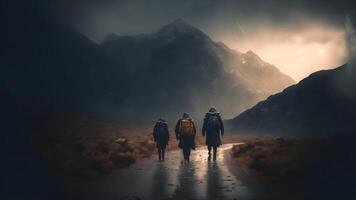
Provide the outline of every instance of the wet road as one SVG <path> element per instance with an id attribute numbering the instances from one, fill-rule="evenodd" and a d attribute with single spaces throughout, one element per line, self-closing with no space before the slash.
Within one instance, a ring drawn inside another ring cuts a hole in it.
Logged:
<path id="1" fill-rule="evenodd" d="M 158 162 L 155 157 L 144 159 L 139 161 L 127 169 L 119 170 L 111 175 L 91 184 L 85 186 L 86 191 L 79 192 L 85 195 L 75 199 L 105 199 L 103 200 L 135 199 L 131 197 L 137 197 L 141 199 L 232 199 L 242 200 L 251 198 L 248 188 L 237 178 L 230 171 L 227 165 L 231 164 L 229 157 L 229 150 L 233 144 L 224 144 L 218 151 L 218 156 L 217 161 L 208 161 L 206 147 L 201 147 L 192 152 L 190 164 L 182 161 L 182 155 L 181 151 L 174 151 L 167 153 L 165 162 Z"/>

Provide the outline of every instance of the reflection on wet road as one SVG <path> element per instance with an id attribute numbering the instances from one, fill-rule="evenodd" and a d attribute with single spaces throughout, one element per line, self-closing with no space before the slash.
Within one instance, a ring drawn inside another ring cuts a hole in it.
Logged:
<path id="1" fill-rule="evenodd" d="M 166 162 L 159 162 L 153 158 L 141 160 L 127 169 L 119 170 L 114 174 L 99 181 L 86 186 L 86 191 L 81 192 L 86 195 L 80 198 L 91 199 L 124 199 L 127 197 L 138 197 L 141 199 L 232 199 L 249 199 L 250 196 L 246 187 L 231 173 L 226 165 L 229 160 L 223 157 L 229 156 L 227 150 L 231 148 L 233 144 L 226 144 L 219 149 L 217 161 L 208 161 L 206 147 L 201 147 L 194 151 L 191 156 L 191 162 L 187 163 L 183 162 L 182 156 L 180 151 L 174 151 L 167 153 Z"/>

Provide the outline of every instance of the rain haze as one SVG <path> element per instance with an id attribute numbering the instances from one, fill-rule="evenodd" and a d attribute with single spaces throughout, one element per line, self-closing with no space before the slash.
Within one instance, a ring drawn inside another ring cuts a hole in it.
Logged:
<path id="1" fill-rule="evenodd" d="M 318 200 L 355 199 L 356 149 L 356 10 L 355 0 L 300 0 L 296 1 L 278 0 L 154 0 L 14 0 L 2 2 L 0 8 L 1 34 L 0 76 L 1 122 L 2 184 L 1 199 L 72 200 L 84 199 L 125 200 L 237 199 L 242 200 Z"/>
<path id="2" fill-rule="evenodd" d="M 81 1 L 63 1 L 59 3 L 46 4 L 49 9 L 91 39 L 99 43 L 110 33 L 115 33 L 119 35 L 135 35 L 154 31 L 176 19 L 183 19 L 204 31 L 216 41 L 221 41 L 231 48 L 243 52 L 251 50 L 257 53 L 262 59 L 275 65 L 283 72 L 290 76 L 295 80 L 299 81 L 313 72 L 323 69 L 327 69 L 342 65 L 346 61 L 347 55 L 345 40 L 345 30 L 344 25 L 346 14 L 353 11 L 355 5 L 349 0 L 324 2 L 320 1 L 283 1 L 279 0 L 267 1 L 258 0 L 248 1 L 204 1 L 200 0 L 192 1 L 145 1 L 141 0 L 127 1 L 114 0 L 100 1 Z"/>

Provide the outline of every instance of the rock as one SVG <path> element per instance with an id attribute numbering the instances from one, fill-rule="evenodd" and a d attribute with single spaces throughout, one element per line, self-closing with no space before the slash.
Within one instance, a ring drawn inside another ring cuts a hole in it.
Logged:
<path id="1" fill-rule="evenodd" d="M 126 144 L 127 143 L 127 139 L 125 138 L 117 138 L 119 139 L 115 140 L 116 143 L 121 144 Z"/>
<path id="2" fill-rule="evenodd" d="M 237 145 L 233 146 L 232 150 L 234 158 L 235 157 L 237 157 L 244 153 L 245 153 L 250 150 L 254 148 L 254 145 L 249 143 L 245 143 L 247 144 Z"/>
<path id="3" fill-rule="evenodd" d="M 128 166 L 133 163 L 135 162 L 135 161 L 134 157 L 133 157 L 129 155 L 121 154 L 114 154 L 110 156 L 110 159 L 114 165 L 118 167 L 121 166 Z"/>
<path id="4" fill-rule="evenodd" d="M 262 140 L 258 139 L 256 139 L 254 143 L 256 146 L 263 146 L 264 144 L 264 142 Z"/>
<path id="5" fill-rule="evenodd" d="M 275 139 L 279 144 L 280 142 L 280 144 L 285 142 L 285 139 L 281 137 L 276 137 Z"/>

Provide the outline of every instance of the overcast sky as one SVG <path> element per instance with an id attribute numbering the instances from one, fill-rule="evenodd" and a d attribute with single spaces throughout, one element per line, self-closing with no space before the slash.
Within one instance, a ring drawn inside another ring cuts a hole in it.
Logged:
<path id="1" fill-rule="evenodd" d="M 46 1 L 46 7 L 87 36 L 98 43 L 108 34 L 113 32 L 120 35 L 130 35 L 151 32 L 176 19 L 181 18 L 204 31 L 215 40 L 224 42 L 231 48 L 241 51 L 253 50 L 265 60 L 275 65 L 296 80 L 300 80 L 314 71 L 336 67 L 346 61 L 346 50 L 344 25 L 346 14 L 354 12 L 356 5 L 350 0 L 334 0 L 330 1 L 316 0 L 300 0 L 296 1 L 278 0 L 223 0 L 219 1 L 215 0 L 150 0 L 66 0 L 62 1 Z"/>

